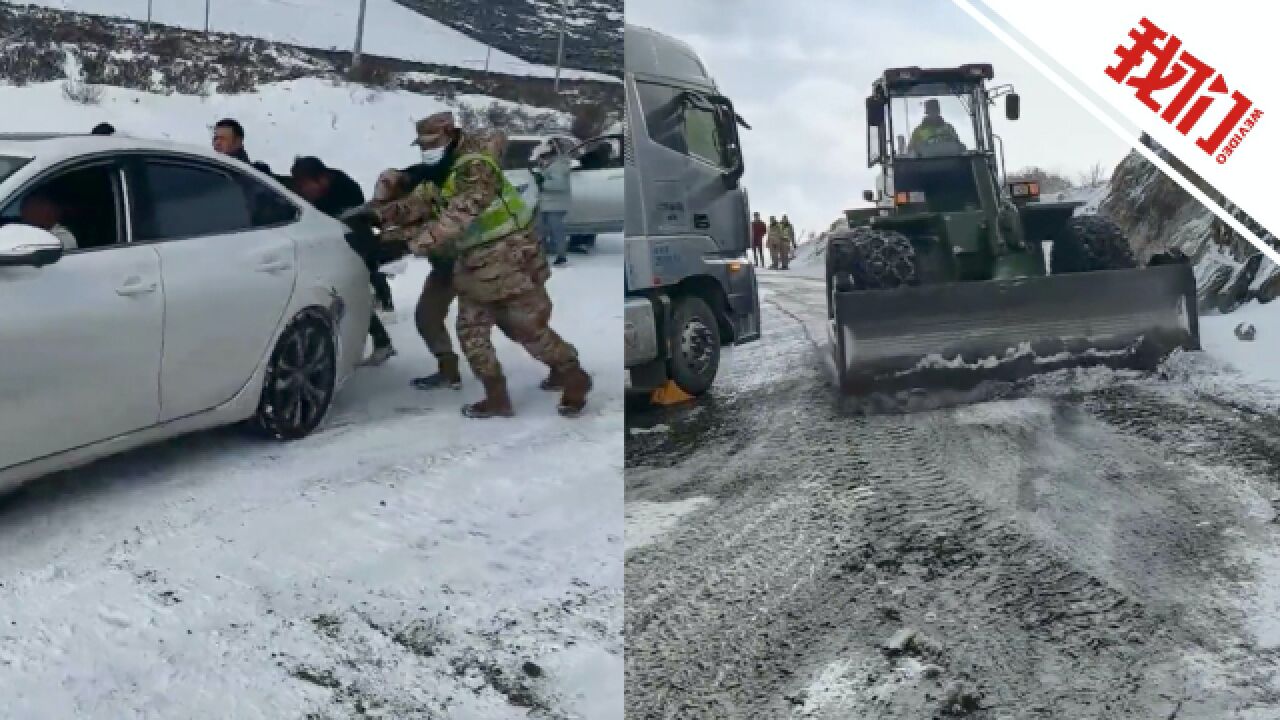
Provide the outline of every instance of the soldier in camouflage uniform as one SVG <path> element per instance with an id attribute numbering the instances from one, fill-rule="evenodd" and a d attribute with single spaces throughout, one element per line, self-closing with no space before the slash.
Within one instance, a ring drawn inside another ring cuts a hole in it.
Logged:
<path id="1" fill-rule="evenodd" d="M 427 255 L 432 267 L 423 286 L 414 314 L 417 331 L 430 351 L 437 359 L 438 371 L 433 374 L 412 379 L 412 386 L 425 390 L 442 387 L 461 388 L 459 357 L 455 352 L 445 323 L 450 307 L 456 296 L 452 280 L 454 260 L 443 247 Z M 373 200 L 384 216 L 396 218 L 395 226 L 383 227 L 382 242 L 407 246 L 409 241 L 420 233 L 439 197 L 439 185 L 444 182 L 444 161 L 435 164 L 424 163 L 401 170 L 385 170 L 378 179 Z M 445 161 L 457 147 L 446 148 Z"/>
<path id="2" fill-rule="evenodd" d="M 553 306 L 545 285 L 551 274 L 541 246 L 531 229 L 533 209 L 523 202 L 517 190 L 507 181 L 497 163 L 506 142 L 502 133 L 483 134 L 457 129 L 452 114 L 445 111 L 418 122 L 416 143 L 423 149 L 425 162 L 432 163 L 438 154 L 448 169 L 437 193 L 414 193 L 407 202 L 373 205 L 370 210 L 384 227 L 414 225 L 419 232 L 408 240 L 408 250 L 419 256 L 445 251 L 455 259 L 453 285 L 460 299 L 456 333 L 472 371 L 484 383 L 485 399 L 463 407 L 463 414 L 474 419 L 514 415 L 501 366 L 490 336 L 495 325 L 551 370 L 541 386 L 547 391 L 563 391 L 558 411 L 567 417 L 580 414 L 593 383 L 579 362 L 576 350 L 548 326 Z"/>
<path id="3" fill-rule="evenodd" d="M 769 221 L 766 241 L 771 260 L 770 269 L 780 269 L 784 238 L 782 226 L 778 222 L 775 216 L 771 216 Z"/>
<path id="4" fill-rule="evenodd" d="M 789 269 L 789 263 L 793 253 L 797 248 L 795 237 L 794 229 L 789 220 L 788 216 L 784 214 L 779 224 L 782 231 L 781 252 L 782 250 L 781 261 L 782 269 L 785 270 Z"/>

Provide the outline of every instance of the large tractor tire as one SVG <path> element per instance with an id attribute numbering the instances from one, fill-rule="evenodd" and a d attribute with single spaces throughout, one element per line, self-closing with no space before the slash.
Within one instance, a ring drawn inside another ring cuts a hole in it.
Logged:
<path id="1" fill-rule="evenodd" d="M 1052 273 L 1070 273 L 1125 269 L 1132 269 L 1138 266 L 1128 241 L 1120 227 L 1105 217 L 1094 215 L 1081 215 L 1069 219 L 1053 242 L 1050 265 Z"/>
<path id="2" fill-rule="evenodd" d="M 840 285 L 851 280 L 853 290 L 886 289 L 918 285 L 920 281 L 916 253 L 909 239 L 901 233 L 867 227 L 858 227 L 831 239 L 828 251 L 828 281 Z"/>

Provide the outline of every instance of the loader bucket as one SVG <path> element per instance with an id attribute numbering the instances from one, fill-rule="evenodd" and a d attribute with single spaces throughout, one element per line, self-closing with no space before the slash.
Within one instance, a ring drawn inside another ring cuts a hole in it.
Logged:
<path id="1" fill-rule="evenodd" d="M 843 393 L 854 396 L 908 390 L 967 390 L 985 382 L 1014 382 L 1033 375 L 1071 367 L 1105 366 L 1117 369 L 1152 370 L 1175 349 L 1200 350 L 1195 277 L 1190 265 L 1180 264 L 1134 269 L 867 291 L 833 291 L 829 331 L 838 382 Z"/>

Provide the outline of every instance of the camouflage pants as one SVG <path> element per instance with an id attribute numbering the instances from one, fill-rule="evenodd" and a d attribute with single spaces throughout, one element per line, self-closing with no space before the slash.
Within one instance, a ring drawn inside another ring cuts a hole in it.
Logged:
<path id="1" fill-rule="evenodd" d="M 491 339 L 492 330 L 495 325 L 511 340 L 523 346 L 530 355 L 554 370 L 567 370 L 577 365 L 577 350 L 548 326 L 552 311 L 552 302 L 544 285 L 538 284 L 533 290 L 498 302 L 480 304 L 461 295 L 457 326 L 457 333 L 462 350 L 474 374 L 481 379 L 502 377 L 503 373 Z"/>
<path id="2" fill-rule="evenodd" d="M 438 356 L 453 352 L 453 347 L 445 322 L 451 305 L 456 297 L 451 270 L 433 264 L 433 268 L 426 280 L 415 310 L 415 323 L 419 334 L 432 354 Z"/>

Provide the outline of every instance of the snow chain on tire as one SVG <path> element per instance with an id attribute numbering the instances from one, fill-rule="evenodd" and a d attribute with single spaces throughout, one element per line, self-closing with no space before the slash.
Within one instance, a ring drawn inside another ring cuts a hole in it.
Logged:
<path id="1" fill-rule="evenodd" d="M 1080 215 L 1069 219 L 1053 242 L 1051 269 L 1053 273 L 1089 272 L 1105 270 L 1132 269 L 1138 266 L 1128 241 L 1120 227 L 1105 217 L 1094 215 Z"/>
<path id="2" fill-rule="evenodd" d="M 915 250 L 908 238 L 901 233 L 864 227 L 859 227 L 832 239 L 829 247 L 831 275 L 848 272 L 851 276 L 857 290 L 882 289 L 919 285 L 919 278 Z"/>

